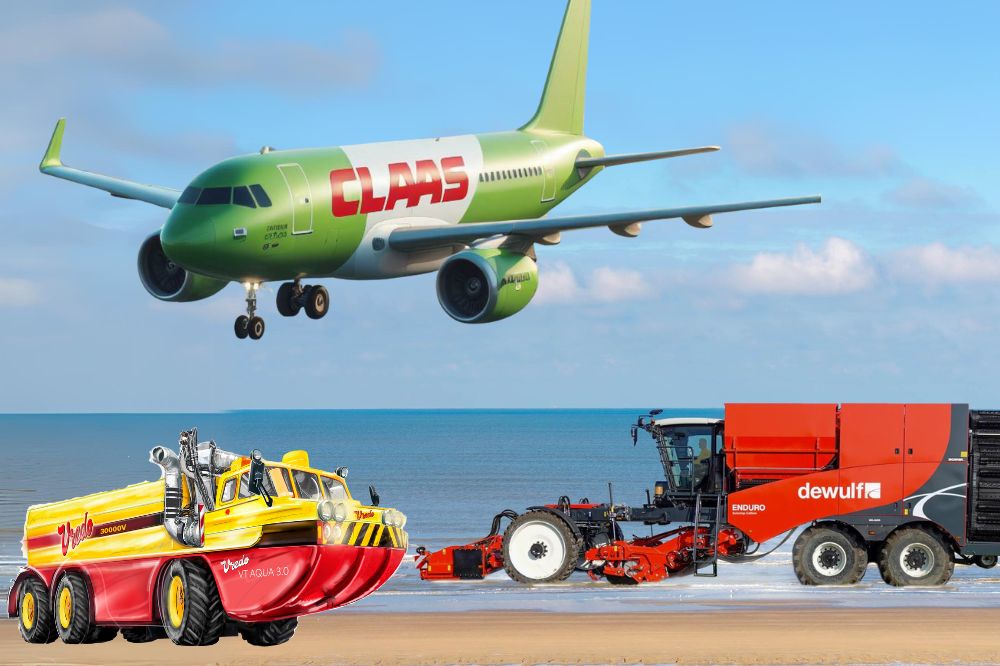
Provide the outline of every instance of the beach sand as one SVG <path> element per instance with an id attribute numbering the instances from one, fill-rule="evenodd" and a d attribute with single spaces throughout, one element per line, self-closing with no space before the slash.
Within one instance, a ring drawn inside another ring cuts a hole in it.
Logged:
<path id="1" fill-rule="evenodd" d="M 717 611 L 600 614 L 590 613 L 496 612 L 437 613 L 336 613 L 302 618 L 296 635 L 287 645 L 271 648 L 254 648 L 238 638 L 223 638 L 215 647 L 181 648 L 165 640 L 134 646 L 119 638 L 100 645 L 26 645 L 20 638 L 14 621 L 0 623 L 0 661 L 7 663 L 69 664 L 363 664 L 403 665 L 414 664 L 671 664 L 996 663 L 1000 662 L 1000 609 L 917 608 L 853 609 L 787 608 L 758 606 Z"/>

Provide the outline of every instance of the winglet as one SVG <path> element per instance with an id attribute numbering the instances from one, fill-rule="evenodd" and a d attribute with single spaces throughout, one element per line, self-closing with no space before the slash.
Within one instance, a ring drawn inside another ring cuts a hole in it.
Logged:
<path id="1" fill-rule="evenodd" d="M 62 166 L 60 158 L 61 147 L 65 124 L 65 118 L 60 118 L 57 122 L 43 159 L 39 166 L 40 171 L 45 172 L 47 168 Z"/>

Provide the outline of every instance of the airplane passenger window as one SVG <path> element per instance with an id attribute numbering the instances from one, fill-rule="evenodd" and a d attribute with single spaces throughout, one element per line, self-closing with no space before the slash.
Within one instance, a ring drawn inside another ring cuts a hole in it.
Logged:
<path id="1" fill-rule="evenodd" d="M 200 188 L 188 186 L 182 193 L 178 200 L 179 203 L 186 204 L 195 204 L 197 201 L 201 192 Z"/>
<path id="2" fill-rule="evenodd" d="M 258 206 L 264 208 L 272 206 L 270 199 L 260 184 L 254 184 L 249 187 L 256 200 Z"/>
<path id="3" fill-rule="evenodd" d="M 229 204 L 231 201 L 231 196 L 232 188 L 228 187 L 215 187 L 213 188 L 205 188 L 202 192 L 198 200 L 198 205 L 208 205 Z"/>
<path id="4" fill-rule="evenodd" d="M 238 186 L 233 188 L 233 204 L 252 208 L 256 208 L 256 205 L 247 186 Z"/>

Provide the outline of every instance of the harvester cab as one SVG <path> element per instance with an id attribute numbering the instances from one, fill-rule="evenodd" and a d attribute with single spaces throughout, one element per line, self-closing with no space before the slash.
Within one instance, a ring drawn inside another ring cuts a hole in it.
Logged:
<path id="1" fill-rule="evenodd" d="M 637 443 L 639 430 L 648 432 L 657 447 L 665 478 L 654 485 L 653 504 L 658 507 L 673 506 L 686 506 L 700 494 L 718 494 L 724 491 L 723 423 L 720 419 L 704 418 L 656 418 L 662 410 L 653 410 L 650 414 L 641 416 L 632 427 L 633 444 Z"/>

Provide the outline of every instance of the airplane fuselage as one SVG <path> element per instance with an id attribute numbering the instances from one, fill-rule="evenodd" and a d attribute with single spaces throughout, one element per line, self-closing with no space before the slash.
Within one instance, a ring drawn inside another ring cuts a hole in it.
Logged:
<path id="1" fill-rule="evenodd" d="M 259 282 L 314 277 L 381 279 L 434 271 L 457 247 L 404 253 L 391 250 L 385 240 L 393 228 L 539 218 L 578 189 L 602 168 L 578 170 L 574 163 L 581 156 L 602 157 L 605 151 L 599 143 L 581 135 L 516 131 L 312 149 L 269 151 L 228 159 L 209 168 L 194 179 L 169 216 L 159 236 L 167 257 L 192 272 L 230 281 Z"/>

